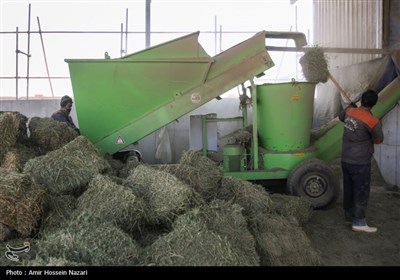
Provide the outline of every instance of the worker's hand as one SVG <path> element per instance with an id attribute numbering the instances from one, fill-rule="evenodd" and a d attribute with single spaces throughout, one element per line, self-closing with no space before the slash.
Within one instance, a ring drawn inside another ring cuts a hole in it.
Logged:
<path id="1" fill-rule="evenodd" d="M 353 102 L 351 102 L 349 106 L 351 106 L 355 108 L 359 107 Z"/>

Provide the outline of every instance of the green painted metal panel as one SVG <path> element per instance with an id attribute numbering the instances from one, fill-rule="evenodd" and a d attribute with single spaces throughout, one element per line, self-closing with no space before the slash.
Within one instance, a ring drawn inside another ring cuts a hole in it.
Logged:
<path id="1" fill-rule="evenodd" d="M 315 148 L 311 149 L 308 149 L 290 152 L 266 152 L 263 156 L 264 168 L 268 170 L 280 168 L 280 169 L 284 169 L 291 170 L 301 162 L 308 159 L 315 158 L 317 152 Z"/>
<path id="2" fill-rule="evenodd" d="M 310 132 L 312 121 L 315 83 L 303 82 L 294 82 L 290 83 L 268 84 L 257 85 L 258 130 L 261 141 L 261 146 L 267 150 L 280 151 L 289 151 L 302 149 L 309 146 L 310 140 Z"/>
<path id="3" fill-rule="evenodd" d="M 290 170 L 286 170 L 280 169 L 282 170 L 272 170 L 254 171 L 234 172 L 228 172 L 224 173 L 224 176 L 229 176 L 245 180 L 268 180 L 285 179 L 287 178 L 290 172 Z"/>
<path id="4" fill-rule="evenodd" d="M 139 140 L 167 124 L 197 108 L 236 86 L 250 79 L 274 65 L 265 48 L 265 32 L 260 32 L 249 39 L 237 45 L 213 58 L 209 57 L 198 42 L 198 32 L 191 34 L 137 53 L 116 59 L 65 59 L 69 67 L 77 115 L 82 135 L 87 136 L 96 146 L 102 154 L 109 153 L 114 153 Z"/>

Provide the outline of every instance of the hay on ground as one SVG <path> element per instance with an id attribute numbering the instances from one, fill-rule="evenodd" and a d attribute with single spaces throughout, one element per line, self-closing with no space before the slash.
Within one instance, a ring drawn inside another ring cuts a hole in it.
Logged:
<path id="1" fill-rule="evenodd" d="M 98 174 L 90 181 L 88 189 L 78 198 L 77 210 L 86 212 L 103 220 L 114 223 L 127 232 L 131 232 L 139 229 L 146 216 L 147 210 L 144 201 L 140 198 L 129 188 L 115 183 L 109 177 Z"/>
<path id="2" fill-rule="evenodd" d="M 147 165 L 141 164 L 135 168 L 127 178 L 125 182 L 125 185 L 129 186 L 138 196 L 144 199 L 148 209 L 148 221 L 155 224 L 162 223 L 169 223 L 173 221 L 175 217 L 184 212 L 198 202 L 195 194 L 189 186 L 175 177 L 175 176 L 167 172 L 156 169 Z"/>
<path id="3" fill-rule="evenodd" d="M 110 168 L 107 162 L 100 156 L 98 151 L 94 145 L 84 136 L 79 136 L 61 148 L 57 150 L 50 152 L 44 156 L 40 156 L 30 160 L 25 164 L 23 172 L 32 176 L 35 180 L 48 188 L 51 193 L 58 194 L 71 194 L 79 196 L 91 179 L 97 174 L 102 172 L 108 168 Z"/>
<path id="4" fill-rule="evenodd" d="M 15 147 L 12 148 L 5 154 L 2 163 L 0 160 L 0 166 L 9 172 L 22 172 L 23 170 L 24 164 L 29 160 L 37 156 L 34 150 L 31 148 L 18 143 L 16 143 Z"/>
<path id="5" fill-rule="evenodd" d="M 97 218 L 93 217 L 89 213 L 82 212 L 71 220 L 66 227 L 44 236 L 38 243 L 39 252 L 38 256 L 46 260 L 53 258 L 61 258 L 73 262 L 96 266 L 133 266 L 139 264 L 140 248 L 136 242 L 120 229 L 108 221 L 102 221 Z"/>
<path id="6" fill-rule="evenodd" d="M 78 133 L 64 122 L 58 122 L 52 119 L 47 117 L 43 118 L 37 117 L 33 117 L 29 122 L 30 140 L 32 143 L 38 146 L 39 150 L 43 155 L 50 151 L 56 150 L 62 147 L 71 141 L 78 137 Z"/>
<path id="7" fill-rule="evenodd" d="M 302 68 L 303 73 L 306 80 L 310 82 L 319 83 L 319 82 L 326 83 L 329 78 L 330 74 L 328 70 L 328 65 L 323 49 L 319 47 L 313 47 L 306 51 L 304 55 L 300 58 L 299 62 Z"/>
<path id="8" fill-rule="evenodd" d="M 71 195 L 54 195 L 50 194 L 44 208 L 44 216 L 41 223 L 40 230 L 40 236 L 48 232 L 54 231 L 60 228 L 65 226 L 69 221 L 73 213 L 76 208 L 77 202 L 75 197 Z"/>
<path id="9" fill-rule="evenodd" d="M 15 230 L 23 235 L 29 235 L 33 229 L 35 229 L 43 212 L 44 204 L 47 198 L 47 193 L 45 189 L 39 185 L 27 175 L 19 173 L 8 173 L 8 174 L 0 176 L 0 222 Z"/>
<path id="10" fill-rule="evenodd" d="M 313 211 L 312 205 L 306 198 L 294 196 L 278 194 L 273 194 L 269 197 L 273 200 L 274 209 L 277 213 L 289 219 L 293 219 L 294 218 L 299 225 L 303 225 L 309 221 L 312 215 Z"/>
<path id="11" fill-rule="evenodd" d="M 216 197 L 217 191 L 219 187 L 218 181 L 212 176 L 212 172 L 208 173 L 203 172 L 197 168 L 189 165 L 183 164 L 170 164 L 166 165 L 158 165 L 157 169 L 171 173 L 179 179 L 187 184 L 195 191 L 206 201 L 210 201 Z"/>
<path id="12" fill-rule="evenodd" d="M 300 226 L 291 222 L 285 217 L 278 215 L 264 215 L 260 213 L 257 219 L 253 220 L 253 224 L 250 229 L 256 241 L 257 250 L 259 254 L 262 266 L 313 266 L 320 265 L 320 254 L 312 247 L 309 239 Z"/>
<path id="13" fill-rule="evenodd" d="M 178 217 L 173 226 L 173 231 L 160 237 L 150 246 L 144 251 L 145 260 L 143 265 L 170 266 L 240 266 L 249 265 L 248 260 L 243 256 L 235 251 L 232 246 L 226 238 L 219 235 L 212 231 L 208 230 L 205 223 L 198 219 L 193 219 L 192 214 L 188 213 Z"/>
<path id="14" fill-rule="evenodd" d="M 221 187 L 218 191 L 218 198 L 227 201 L 231 201 L 239 205 L 243 208 L 243 213 L 249 221 L 259 213 L 267 214 L 273 211 L 273 204 L 271 199 L 268 193 L 262 186 L 254 184 L 248 181 L 243 180 L 232 177 L 227 176 L 222 179 Z"/>

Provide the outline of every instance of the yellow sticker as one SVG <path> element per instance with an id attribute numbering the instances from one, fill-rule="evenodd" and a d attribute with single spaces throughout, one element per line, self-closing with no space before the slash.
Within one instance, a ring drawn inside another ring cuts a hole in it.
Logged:
<path id="1" fill-rule="evenodd" d="M 298 94 L 294 94 L 294 96 L 293 94 L 291 98 L 292 100 L 293 101 L 299 101 L 300 100 L 300 96 Z"/>
<path id="2" fill-rule="evenodd" d="M 295 156 L 298 157 L 304 157 L 305 155 L 305 153 L 295 153 Z"/>

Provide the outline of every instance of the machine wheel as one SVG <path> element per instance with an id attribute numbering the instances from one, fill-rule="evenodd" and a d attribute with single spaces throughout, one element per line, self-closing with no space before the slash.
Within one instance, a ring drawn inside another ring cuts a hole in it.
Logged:
<path id="1" fill-rule="evenodd" d="M 326 208 L 336 201 L 339 191 L 339 183 L 332 168 L 322 160 L 316 159 L 311 159 L 302 162 L 293 169 L 290 173 L 287 180 L 287 187 L 288 191 L 291 195 L 303 197 L 307 198 L 315 209 Z"/>

